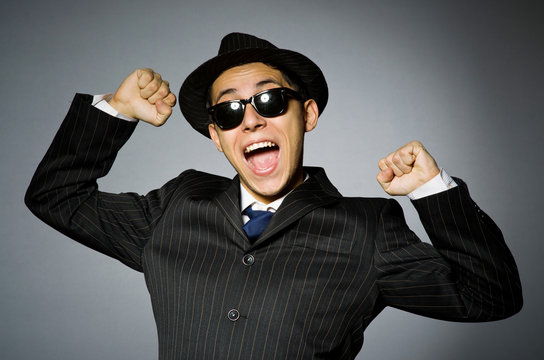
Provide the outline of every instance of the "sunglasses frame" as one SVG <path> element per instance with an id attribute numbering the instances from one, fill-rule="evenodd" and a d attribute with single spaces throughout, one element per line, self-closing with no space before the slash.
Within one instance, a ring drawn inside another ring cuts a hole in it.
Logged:
<path id="1" fill-rule="evenodd" d="M 245 112 L 246 105 L 251 104 L 257 113 L 262 116 L 269 118 L 278 116 L 284 113 L 287 109 L 287 105 L 288 101 L 284 97 L 289 96 L 299 101 L 302 101 L 302 97 L 299 93 L 292 89 L 283 87 L 279 88 L 274 88 L 265 90 L 255 94 L 249 98 L 233 100 L 222 102 L 208 108 L 208 112 L 211 116 L 213 121 L 220 129 L 225 130 L 233 129 L 242 123 Z M 273 92 L 274 93 L 278 92 L 281 94 L 283 105 L 282 109 L 277 113 L 271 114 L 269 115 L 261 113 L 255 104 L 255 98 L 264 94 Z M 233 103 L 237 103 L 240 104 L 242 115 L 239 122 L 233 125 L 229 125 L 221 124 L 221 121 L 218 122 L 216 116 L 216 109 L 219 107 L 227 106 Z"/>

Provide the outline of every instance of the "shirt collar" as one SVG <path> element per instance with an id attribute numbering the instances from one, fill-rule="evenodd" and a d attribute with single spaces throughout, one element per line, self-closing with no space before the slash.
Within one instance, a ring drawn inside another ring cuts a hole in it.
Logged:
<path id="1" fill-rule="evenodd" d="M 240 184 L 240 191 L 241 195 L 240 200 L 241 204 L 240 208 L 242 211 L 251 206 L 255 210 L 260 210 L 267 211 L 276 212 L 279 207 L 285 198 L 286 195 L 268 204 L 264 204 L 258 201 Z"/>

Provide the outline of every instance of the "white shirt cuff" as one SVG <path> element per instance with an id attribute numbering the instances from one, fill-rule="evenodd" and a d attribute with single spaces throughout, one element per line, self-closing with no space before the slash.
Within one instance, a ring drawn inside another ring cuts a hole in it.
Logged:
<path id="1" fill-rule="evenodd" d="M 444 169 L 441 169 L 439 174 L 407 195 L 411 200 L 415 200 L 420 199 L 427 196 L 434 195 L 452 188 L 456 187 L 457 185 L 453 179 L 448 175 Z"/>
<path id="2" fill-rule="evenodd" d="M 112 107 L 108 102 L 112 98 L 112 94 L 107 94 L 103 95 L 94 95 L 93 98 L 92 105 L 96 108 L 110 115 L 126 121 L 135 122 L 139 120 L 127 116 L 119 112 Z"/>

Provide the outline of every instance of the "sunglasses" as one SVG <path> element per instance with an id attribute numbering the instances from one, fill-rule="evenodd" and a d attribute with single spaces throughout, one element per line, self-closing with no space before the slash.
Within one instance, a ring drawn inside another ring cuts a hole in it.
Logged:
<path id="1" fill-rule="evenodd" d="M 300 101 L 302 98 L 300 94 L 293 90 L 288 88 L 273 88 L 258 93 L 247 99 L 234 100 L 222 102 L 208 108 L 208 112 L 212 117 L 213 121 L 220 129 L 225 130 L 231 129 L 237 127 L 243 120 L 246 105 L 251 104 L 258 114 L 264 117 L 275 117 L 284 113 L 287 110 L 288 96 Z"/>

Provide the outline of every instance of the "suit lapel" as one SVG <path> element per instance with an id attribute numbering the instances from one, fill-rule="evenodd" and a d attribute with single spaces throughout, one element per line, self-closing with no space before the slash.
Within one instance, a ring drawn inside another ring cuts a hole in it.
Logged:
<path id="1" fill-rule="evenodd" d="M 261 235 L 256 241 L 254 245 L 260 245 L 268 239 L 300 219 L 300 218 L 319 207 L 334 203 L 340 199 L 341 195 L 328 179 L 323 169 L 319 168 L 304 168 L 310 177 L 307 181 L 300 185 L 287 196 L 267 227 Z"/>
<path id="2" fill-rule="evenodd" d="M 246 248 L 251 244 L 242 228 L 243 225 L 240 207 L 240 183 L 237 175 L 226 190 L 219 193 L 214 199 L 214 201 L 221 210 L 229 222 L 241 236 L 234 237 L 234 241 L 242 248 Z"/>
<path id="3" fill-rule="evenodd" d="M 291 192 L 284 200 L 278 210 L 272 218 L 270 223 L 261 235 L 255 242 L 253 246 L 260 245 L 316 208 L 334 203 L 342 197 L 336 188 L 331 184 L 326 175 L 324 170 L 320 168 L 304 167 L 305 172 L 309 174 L 310 178 Z M 214 201 L 240 236 L 235 237 L 234 240 L 240 247 L 246 249 L 252 246 L 247 238 L 246 234 L 242 228 L 243 224 L 240 207 L 240 184 L 238 176 L 236 176 L 226 190 L 219 193 L 214 199 Z"/>

